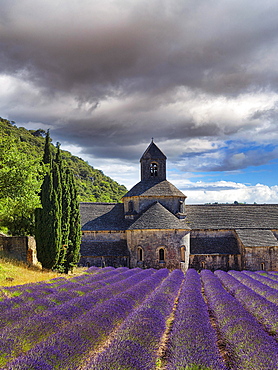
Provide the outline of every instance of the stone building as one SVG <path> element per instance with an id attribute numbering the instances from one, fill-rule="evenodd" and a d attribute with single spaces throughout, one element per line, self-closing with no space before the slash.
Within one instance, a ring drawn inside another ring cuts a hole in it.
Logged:
<path id="1" fill-rule="evenodd" d="M 185 271 L 189 267 L 200 269 L 219 269 L 278 270 L 278 205 L 185 205 L 186 196 L 166 179 L 166 157 L 152 140 L 140 160 L 141 168 L 141 181 L 134 186 L 123 198 L 121 203 L 81 203 L 82 234 L 81 255 L 80 264 L 102 266 L 111 265 L 116 267 L 121 266 L 149 268 L 160 268 L 165 267 L 171 269 L 179 268 Z"/>

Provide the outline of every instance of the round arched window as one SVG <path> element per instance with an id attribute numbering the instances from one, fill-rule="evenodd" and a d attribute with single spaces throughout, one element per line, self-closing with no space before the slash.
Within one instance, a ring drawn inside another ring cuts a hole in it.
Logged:
<path id="1" fill-rule="evenodd" d="M 160 248 L 159 251 L 159 261 L 164 261 L 165 259 L 165 252 L 163 248 Z"/>
<path id="2" fill-rule="evenodd" d="M 137 250 L 137 260 L 141 262 L 142 260 L 143 262 L 143 249 L 140 247 L 138 247 Z"/>
<path id="3" fill-rule="evenodd" d="M 150 164 L 150 172 L 151 176 L 157 176 L 158 174 L 158 167 L 157 163 L 154 163 L 154 162 Z"/>

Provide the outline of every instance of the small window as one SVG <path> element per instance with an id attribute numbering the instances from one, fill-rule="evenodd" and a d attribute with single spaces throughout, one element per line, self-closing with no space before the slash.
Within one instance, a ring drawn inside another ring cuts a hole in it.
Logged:
<path id="1" fill-rule="evenodd" d="M 134 208 L 134 204 L 133 201 L 129 201 L 128 204 L 128 212 L 133 212 Z"/>
<path id="2" fill-rule="evenodd" d="M 185 262 L 185 254 L 186 248 L 183 246 L 182 246 L 180 251 L 181 255 L 181 262 Z"/>
<path id="3" fill-rule="evenodd" d="M 151 163 L 150 168 L 150 172 L 151 176 L 157 176 L 158 174 L 158 167 L 156 163 Z"/>
<path id="4" fill-rule="evenodd" d="M 143 249 L 140 247 L 138 247 L 137 250 L 137 260 L 141 262 L 142 260 L 143 262 Z"/>
<path id="5" fill-rule="evenodd" d="M 165 259 L 165 255 L 164 250 L 165 249 L 161 248 L 159 250 L 159 259 L 160 261 L 164 261 Z"/>
<path id="6" fill-rule="evenodd" d="M 265 263 L 261 263 L 261 270 L 264 271 L 265 269 Z"/>

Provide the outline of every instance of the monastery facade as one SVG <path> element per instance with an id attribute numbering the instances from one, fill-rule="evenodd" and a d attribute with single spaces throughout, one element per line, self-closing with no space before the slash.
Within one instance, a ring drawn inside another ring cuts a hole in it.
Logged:
<path id="1" fill-rule="evenodd" d="M 81 265 L 88 266 L 127 266 L 127 267 L 180 269 L 186 271 L 189 267 L 199 270 L 203 269 L 272 270 L 278 270 L 278 205 L 221 205 L 185 205 L 186 196 L 166 179 L 166 157 L 153 141 L 152 141 L 140 159 L 141 171 L 141 181 L 134 186 L 123 198 L 121 203 L 81 203 L 80 207 L 82 224 Z"/>

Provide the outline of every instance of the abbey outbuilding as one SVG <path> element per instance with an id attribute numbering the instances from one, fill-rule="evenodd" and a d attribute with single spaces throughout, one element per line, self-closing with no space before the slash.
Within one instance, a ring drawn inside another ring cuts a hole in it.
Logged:
<path id="1" fill-rule="evenodd" d="M 188 268 L 203 269 L 274 270 L 278 270 L 278 205 L 237 205 L 233 204 L 201 205 L 185 205 L 186 196 L 166 179 L 166 157 L 153 141 L 152 141 L 140 159 L 141 169 L 141 181 L 134 186 L 123 198 L 121 203 L 81 203 L 80 207 L 82 223 L 81 265 L 88 266 L 128 266 L 128 267 L 181 269 L 185 272 Z"/>

